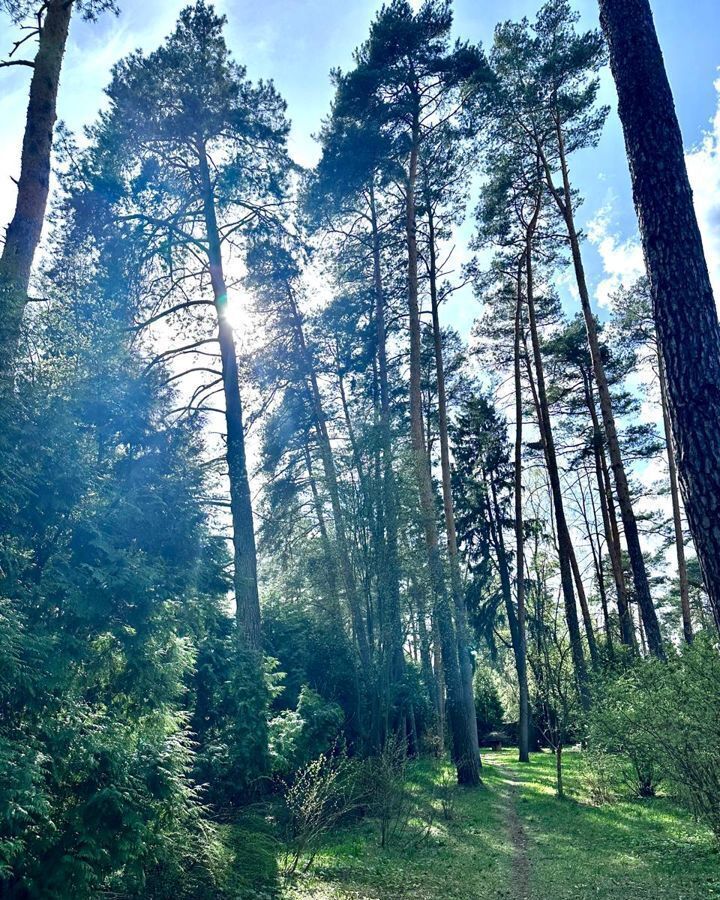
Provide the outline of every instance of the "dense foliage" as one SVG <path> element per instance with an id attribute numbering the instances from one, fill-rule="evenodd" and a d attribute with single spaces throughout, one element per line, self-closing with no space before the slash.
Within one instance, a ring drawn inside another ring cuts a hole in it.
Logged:
<path id="1" fill-rule="evenodd" d="M 3 898 L 252 897 L 252 853 L 288 879 L 311 870 L 322 845 L 339 829 L 370 821 L 383 852 L 417 846 L 457 820 L 457 786 L 480 783 L 482 741 L 518 743 L 521 762 L 540 747 L 554 752 L 553 784 L 563 796 L 563 751 L 580 742 L 595 763 L 588 780 L 598 804 L 668 793 L 720 838 L 720 660 L 707 561 L 695 555 L 680 491 L 685 460 L 676 458 L 670 390 L 647 279 L 621 287 L 609 316 L 591 308 L 570 158 L 597 145 L 609 110 L 597 104 L 606 44 L 598 31 L 581 32 L 568 0 L 547 0 L 533 20 L 498 24 L 490 50 L 454 37 L 450 0 L 391 0 L 378 11 L 349 71 L 333 70 L 334 100 L 319 134 L 321 159 L 311 172 L 290 161 L 285 103 L 271 82 L 254 81 L 226 46 L 223 16 L 196 0 L 160 47 L 116 62 L 103 109 L 82 139 L 57 128 L 57 177 L 44 252 L 36 260 L 32 295 L 0 271 L 0 313 L 24 311 L 19 340 L 3 330 L 1 353 L 12 358 L 0 377 L 0 892 Z M 474 302 L 479 300 L 471 336 L 444 322 L 449 302 Z M 473 232 L 471 260 L 452 264 L 457 228 L 467 219 Z M 429 799 L 424 754 L 442 758 L 452 759 Z M 56 2 L 38 11 L 42 53 Z M 115 3 L 77 4 L 89 19 Z M 32 4 L 5 4 L 20 23 Z"/>

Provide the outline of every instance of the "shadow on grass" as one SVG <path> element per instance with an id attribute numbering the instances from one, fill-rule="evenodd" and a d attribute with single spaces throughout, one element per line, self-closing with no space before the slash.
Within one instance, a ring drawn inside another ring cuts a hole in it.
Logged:
<path id="1" fill-rule="evenodd" d="M 434 900 L 439 897 L 454 900 L 509 900 L 517 897 L 512 888 L 512 848 L 506 838 L 502 797 L 487 788 L 472 789 L 452 788 L 451 818 L 444 819 L 440 794 L 447 797 L 446 768 L 438 762 L 422 761 L 411 765 L 409 775 L 414 815 L 388 848 L 381 849 L 378 822 L 369 818 L 331 835 L 324 845 L 309 876 L 289 883 L 284 896 L 295 898 L 386 900 Z"/>
<path id="2" fill-rule="evenodd" d="M 381 849 L 379 822 L 369 817 L 327 834 L 308 875 L 284 880 L 279 871 L 282 850 L 276 838 L 270 810 L 254 809 L 232 826 L 228 844 L 234 856 L 233 875 L 235 890 L 226 896 L 252 900 L 447 900 L 526 900 L 517 888 L 516 853 L 508 833 L 508 803 L 514 803 L 528 843 L 530 895 L 533 900 L 703 900 L 720 896 L 720 856 L 710 833 L 667 799 L 625 800 L 593 807 L 586 795 L 582 754 L 567 752 L 564 776 L 568 798 L 560 802 L 555 796 L 554 759 L 550 753 L 535 754 L 529 764 L 519 764 L 513 751 L 486 753 L 482 789 L 449 788 L 450 768 L 434 760 L 412 763 L 409 773 L 414 815 L 387 848 Z M 440 797 L 451 793 L 451 818 L 445 819 Z"/>
<path id="3" fill-rule="evenodd" d="M 555 795 L 554 759 L 550 753 L 535 754 L 529 764 L 518 764 L 511 753 L 490 754 L 490 761 L 500 766 L 499 777 L 517 783 L 519 791 L 517 809 L 530 840 L 530 850 L 533 896 L 561 898 L 608 900 L 698 900 L 720 895 L 720 857 L 711 833 L 692 821 L 691 817 L 666 798 L 647 800 L 620 799 L 597 807 L 589 803 L 583 783 L 583 759 L 580 753 L 567 752 L 563 778 L 569 798 L 561 802 Z"/>

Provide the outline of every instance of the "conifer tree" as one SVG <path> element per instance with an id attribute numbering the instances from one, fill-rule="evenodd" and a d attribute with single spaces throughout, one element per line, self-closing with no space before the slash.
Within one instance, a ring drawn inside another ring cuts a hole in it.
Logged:
<path id="1" fill-rule="evenodd" d="M 687 172 L 681 132 L 648 0 L 633 0 L 624 4 L 613 0 L 600 0 L 601 23 L 609 44 L 610 62 L 618 94 L 618 110 L 624 133 L 638 219 L 653 300 L 653 309 L 667 385 L 668 410 L 686 508 L 718 630 L 720 627 L 720 532 L 716 525 L 720 512 L 720 468 L 716 443 L 720 428 L 720 327 Z"/>
<path id="2" fill-rule="evenodd" d="M 453 620 L 441 554 L 421 404 L 421 343 L 417 230 L 417 202 L 421 157 L 427 139 L 444 119 L 460 113 L 471 79 L 478 79 L 483 60 L 474 48 L 459 44 L 450 51 L 449 38 L 452 17 L 448 3 L 427 0 L 416 14 L 407 0 L 394 0 L 381 11 L 371 27 L 370 37 L 356 53 L 356 68 L 339 79 L 337 103 L 341 113 L 359 121 L 366 120 L 387 141 L 391 158 L 399 168 L 405 209 L 404 223 L 407 255 L 407 279 L 410 334 L 410 414 L 412 447 L 435 611 L 442 648 L 444 672 L 448 691 L 448 710 L 459 782 L 473 785 L 479 781 L 479 756 L 475 751 L 475 712 L 465 688 L 458 657 L 456 624 Z"/>
<path id="3" fill-rule="evenodd" d="M 159 49 L 145 57 L 137 52 L 118 64 L 107 92 L 111 104 L 95 128 L 88 172 L 97 191 L 111 194 L 118 217 L 134 240 L 145 242 L 148 272 L 155 270 L 151 289 L 144 295 L 138 326 L 176 325 L 195 338 L 191 343 L 161 352 L 165 360 L 202 351 L 201 346 L 218 341 L 221 366 L 219 377 L 225 402 L 226 448 L 234 547 L 234 581 L 239 634 L 255 652 L 261 644 L 256 554 L 236 345 L 228 310 L 232 302 L 224 269 L 229 256 L 242 245 L 242 231 L 258 219 L 274 215 L 282 202 L 282 187 L 287 167 L 285 106 L 271 84 L 250 84 L 243 68 L 232 60 L 222 34 L 224 20 L 201 0 L 181 13 L 176 30 Z M 214 305 L 217 337 L 208 337 L 208 317 L 195 311 Z M 211 287 L 213 301 L 189 293 L 191 283 L 201 290 Z"/>
<path id="4" fill-rule="evenodd" d="M 33 262 L 43 227 L 49 191 L 52 145 L 61 68 L 73 10 L 78 8 L 84 19 L 93 19 L 104 10 L 118 11 L 114 0 L 51 0 L 38 4 L 24 0 L 2 0 L 0 10 L 7 11 L 16 24 L 30 18 L 32 25 L 25 25 L 25 34 L 16 42 L 8 59 L 0 64 L 0 68 L 14 66 L 27 66 L 33 70 L 29 92 L 29 97 L 14 215 L 8 227 L 0 260 L 0 373 L 7 374 L 11 368 L 17 344 L 23 312 L 27 303 Z M 15 53 L 35 36 L 38 40 L 38 49 L 33 60 L 16 57 Z"/>
<path id="5" fill-rule="evenodd" d="M 569 159 L 575 150 L 596 145 L 608 110 L 595 104 L 599 84 L 596 73 L 604 61 L 604 48 L 601 35 L 593 31 L 578 35 L 574 27 L 578 17 L 571 9 L 567 0 L 550 0 L 540 10 L 532 27 L 525 21 L 519 24 L 507 23 L 498 27 L 495 42 L 494 63 L 504 94 L 501 113 L 513 121 L 530 157 L 536 157 L 566 231 L 582 309 L 599 397 L 601 414 L 633 575 L 635 590 L 652 654 L 664 656 L 660 631 L 652 598 L 626 471 L 619 442 L 613 408 L 583 264 L 579 233 L 575 218 L 578 198 L 570 179 Z"/>

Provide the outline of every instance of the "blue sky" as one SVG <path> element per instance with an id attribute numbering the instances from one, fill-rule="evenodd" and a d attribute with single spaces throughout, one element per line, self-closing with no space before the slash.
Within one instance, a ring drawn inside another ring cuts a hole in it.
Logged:
<path id="1" fill-rule="evenodd" d="M 292 124 L 291 151 L 300 163 L 311 164 L 318 155 L 312 137 L 328 109 L 332 93 L 327 73 L 333 66 L 349 67 L 353 48 L 363 40 L 379 3 L 368 0 L 220 0 L 215 5 L 228 16 L 227 41 L 252 78 L 272 78 L 287 101 Z M 708 256 L 720 289 L 720 114 L 717 107 L 720 88 L 720 3 L 716 0 L 654 0 L 653 7 L 680 118 Z M 615 101 L 611 77 L 603 74 L 602 99 L 614 107 L 598 149 L 579 154 L 573 161 L 573 178 L 586 200 L 580 218 L 590 238 L 585 253 L 589 276 L 601 305 L 618 280 L 636 275 L 641 264 L 620 125 L 614 112 Z M 120 0 L 121 16 L 106 15 L 97 23 L 73 23 L 60 92 L 59 115 L 76 132 L 93 120 L 101 103 L 112 63 L 136 46 L 150 51 L 172 27 L 178 10 L 186 4 L 180 0 Z M 0 222 L 9 221 L 15 191 L 10 176 L 17 175 L 29 77 L 28 69 L 0 70 Z M 455 34 L 488 46 L 497 20 L 534 15 L 540 0 L 455 0 Z M 464 332 L 478 310 L 468 293 L 458 294 L 445 316 Z M 597 26 L 597 0 L 574 0 L 584 26 Z M 14 33 L 6 19 L 1 19 L 3 47 L 9 47 Z"/>

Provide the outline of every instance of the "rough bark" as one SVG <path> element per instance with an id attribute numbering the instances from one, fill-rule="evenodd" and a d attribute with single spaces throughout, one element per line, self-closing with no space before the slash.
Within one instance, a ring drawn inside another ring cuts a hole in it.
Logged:
<path id="1" fill-rule="evenodd" d="M 56 120 L 56 105 L 59 81 L 73 5 L 65 0 L 48 0 L 39 35 L 39 46 L 34 62 L 22 149 L 21 164 L 14 215 L 7 229 L 0 265 L 0 372 L 9 372 L 15 355 L 23 313 L 26 305 L 33 262 L 43 227 L 49 188 L 53 133 Z"/>
<path id="2" fill-rule="evenodd" d="M 226 314 L 228 299 L 223 267 L 221 244 L 216 216 L 214 195 L 205 145 L 201 142 L 198 147 L 200 183 L 207 240 L 210 275 L 218 321 L 218 337 L 221 355 L 226 427 L 226 456 L 228 469 L 234 552 L 234 583 L 238 628 L 249 648 L 258 652 L 261 647 L 261 622 L 257 578 L 257 560 L 250 489 L 247 469 L 243 417 L 234 334 Z"/>
<path id="3" fill-rule="evenodd" d="M 459 784 L 476 785 L 480 782 L 479 757 L 475 752 L 465 704 L 457 650 L 457 641 L 439 547 L 439 539 L 435 511 L 434 495 L 425 440 L 422 405 L 421 368 L 421 336 L 418 297 L 418 266 L 416 210 L 415 194 L 417 181 L 419 124 L 416 115 L 413 124 L 406 190 L 406 211 L 405 220 L 408 273 L 408 301 L 410 336 L 410 409 L 412 454 L 419 497 L 419 505 L 428 559 L 429 576 L 433 593 L 435 619 L 438 629 L 447 694 L 447 711 L 453 743 L 453 753 Z"/>
<path id="4" fill-rule="evenodd" d="M 667 383 L 667 402 L 685 508 L 717 626 L 720 630 L 720 327 L 687 172 L 680 128 L 648 0 L 600 0 L 600 18 L 609 46 L 611 67 L 618 94 L 618 110 L 623 128 L 637 214 L 652 295 L 655 322 Z"/>

